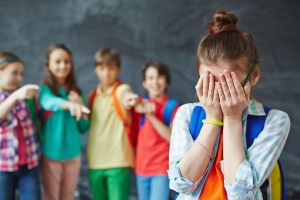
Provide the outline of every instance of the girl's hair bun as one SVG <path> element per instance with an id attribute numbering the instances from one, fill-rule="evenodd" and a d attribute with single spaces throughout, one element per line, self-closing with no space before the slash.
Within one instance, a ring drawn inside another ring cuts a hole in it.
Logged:
<path id="1" fill-rule="evenodd" d="M 238 21 L 238 18 L 232 13 L 228 11 L 222 10 L 220 10 L 215 13 L 215 14 L 212 21 L 209 23 L 208 28 L 210 32 L 210 34 L 216 34 L 225 31 L 239 31 L 236 25 Z"/>

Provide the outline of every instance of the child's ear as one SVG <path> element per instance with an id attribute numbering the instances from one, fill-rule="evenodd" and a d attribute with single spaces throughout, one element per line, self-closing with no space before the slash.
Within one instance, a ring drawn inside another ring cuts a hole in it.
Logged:
<path id="1" fill-rule="evenodd" d="M 251 84 L 252 86 L 256 85 L 260 77 L 260 70 L 258 66 L 257 65 L 253 71 L 251 78 Z"/>

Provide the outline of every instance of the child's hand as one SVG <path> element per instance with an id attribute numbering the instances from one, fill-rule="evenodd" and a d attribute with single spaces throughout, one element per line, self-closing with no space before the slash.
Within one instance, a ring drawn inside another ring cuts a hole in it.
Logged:
<path id="1" fill-rule="evenodd" d="M 74 102 L 79 104 L 84 105 L 84 103 L 81 97 L 78 93 L 71 90 L 69 93 L 68 98 L 69 101 Z"/>
<path id="2" fill-rule="evenodd" d="M 86 107 L 80 104 L 73 102 L 68 102 L 68 106 L 71 114 L 71 116 L 75 116 L 77 121 L 79 121 L 81 117 L 85 118 L 85 119 L 87 118 L 87 114 L 91 113 L 90 112 L 90 110 Z"/>
<path id="3" fill-rule="evenodd" d="M 20 88 L 14 92 L 13 93 L 14 97 L 18 100 L 22 100 L 29 99 L 33 98 L 36 94 L 39 88 L 39 86 L 34 84 L 30 84 L 26 85 Z"/>
<path id="4" fill-rule="evenodd" d="M 155 113 L 156 107 L 155 109 L 155 104 L 150 102 L 147 100 L 143 100 L 143 101 L 136 104 L 135 109 L 135 110 L 137 113 L 149 115 Z"/>
<path id="5" fill-rule="evenodd" d="M 225 70 L 224 73 L 219 76 L 220 78 L 220 83 L 217 83 L 217 86 L 219 93 L 220 102 L 224 118 L 233 117 L 235 117 L 240 118 L 243 111 L 247 106 L 250 101 L 250 93 L 249 88 L 245 87 L 245 88 L 242 87 L 240 82 L 235 73 L 233 72 L 229 72 Z"/>
<path id="6" fill-rule="evenodd" d="M 199 98 L 200 102 L 206 113 L 206 118 L 208 119 L 221 121 L 223 118 L 222 109 L 221 111 L 219 96 L 217 88 L 215 87 L 214 76 L 208 72 L 205 72 L 207 73 L 201 75 L 196 86 L 195 86 L 198 98 Z"/>
<path id="7" fill-rule="evenodd" d="M 125 107 L 126 108 L 130 108 L 136 105 L 138 101 L 139 96 L 137 94 L 130 92 L 126 92 L 128 93 L 124 94 L 123 99 L 123 103 Z"/>

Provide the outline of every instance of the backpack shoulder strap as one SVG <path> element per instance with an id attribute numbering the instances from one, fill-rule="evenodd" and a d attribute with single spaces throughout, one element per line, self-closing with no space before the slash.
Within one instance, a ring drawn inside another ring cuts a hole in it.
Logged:
<path id="1" fill-rule="evenodd" d="M 169 99 L 165 105 L 163 113 L 164 124 L 168 126 L 170 126 L 171 120 L 172 119 L 174 110 L 179 103 L 177 100 L 173 99 Z"/>
<path id="2" fill-rule="evenodd" d="M 248 148 L 252 145 L 254 141 L 259 135 L 263 129 L 265 124 L 265 121 L 269 112 L 271 109 L 271 108 L 264 106 L 263 107 L 266 115 L 262 116 L 260 116 L 248 115 L 247 120 L 246 134 L 246 138 L 247 148 Z"/>
<path id="3" fill-rule="evenodd" d="M 202 120 L 206 118 L 206 114 L 204 110 L 201 106 L 195 106 L 192 112 L 192 114 L 190 120 L 189 128 L 191 135 L 194 141 L 195 140 L 196 140 L 198 136 L 203 125 Z"/>
<path id="4" fill-rule="evenodd" d="M 139 127 L 143 126 L 145 122 L 146 118 L 145 115 L 142 115 L 142 117 L 140 121 Z M 148 96 L 146 96 L 143 98 L 150 101 L 150 97 Z"/>
<path id="5" fill-rule="evenodd" d="M 28 105 L 29 110 L 33 121 L 34 122 L 37 133 L 40 140 L 41 141 L 43 141 L 43 137 L 41 127 L 41 122 L 39 117 L 40 117 L 39 115 L 41 111 L 40 105 L 38 103 L 38 96 L 36 96 L 30 99 L 26 99 L 25 101 Z"/>
<path id="6" fill-rule="evenodd" d="M 97 88 L 96 88 L 93 90 L 92 91 L 90 94 L 89 101 L 89 106 L 90 110 L 92 110 L 94 101 L 97 94 Z"/>
<path id="7" fill-rule="evenodd" d="M 126 126 L 128 125 L 127 120 L 127 118 L 126 113 L 124 113 L 121 102 L 120 102 L 118 97 L 117 94 L 117 89 L 122 83 L 122 82 L 118 80 L 117 84 L 112 93 L 113 99 L 113 103 L 115 107 L 116 111 L 118 115 L 124 123 L 125 127 Z"/>

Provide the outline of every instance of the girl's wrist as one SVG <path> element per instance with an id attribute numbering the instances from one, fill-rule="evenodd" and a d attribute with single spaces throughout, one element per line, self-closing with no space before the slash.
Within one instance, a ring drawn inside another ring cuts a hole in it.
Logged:
<path id="1" fill-rule="evenodd" d="M 14 91 L 13 93 L 10 93 L 12 94 L 8 97 L 12 98 L 13 101 L 16 102 L 20 100 L 16 91 L 18 90 Z"/>
<path id="2" fill-rule="evenodd" d="M 234 123 L 238 121 L 241 121 L 241 116 L 240 115 L 236 115 L 234 116 L 223 116 L 223 122 L 225 123 L 229 123 L 233 122 Z"/>
<path id="3" fill-rule="evenodd" d="M 214 120 L 221 121 L 223 120 L 223 116 L 211 115 L 206 115 L 206 119 L 210 120 Z"/>

